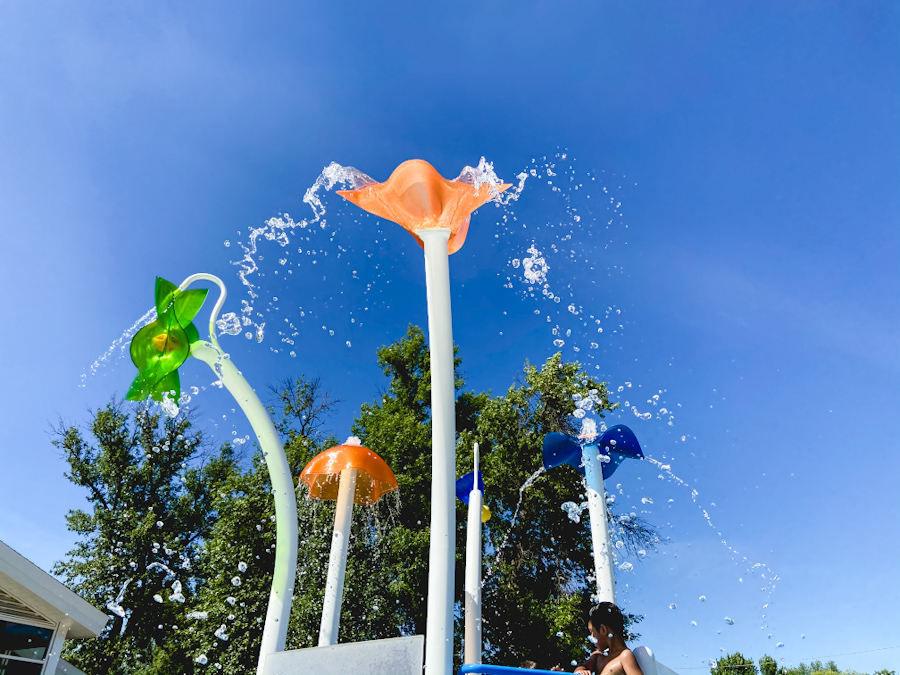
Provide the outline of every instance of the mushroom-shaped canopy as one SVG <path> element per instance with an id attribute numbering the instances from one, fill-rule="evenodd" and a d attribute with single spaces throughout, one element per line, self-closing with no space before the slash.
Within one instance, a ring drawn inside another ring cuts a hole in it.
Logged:
<path id="1" fill-rule="evenodd" d="M 366 186 L 357 190 L 337 191 L 341 196 L 375 215 L 398 223 L 413 235 L 421 247 L 424 242 L 415 232 L 425 229 L 449 228 L 451 233 L 448 245 L 448 253 L 453 254 L 463 246 L 467 232 L 471 213 L 501 192 L 507 189 L 512 184 L 486 184 L 476 185 L 458 180 L 448 180 L 442 177 L 431 164 L 423 160 L 408 160 L 399 165 L 385 182 Z"/>
<path id="2" fill-rule="evenodd" d="M 321 452 L 306 465 L 299 477 L 309 488 L 310 497 L 323 500 L 337 500 L 341 473 L 345 468 L 354 468 L 358 470 L 354 500 L 355 504 L 374 505 L 383 494 L 399 489 L 397 481 L 392 471 L 381 457 L 361 445 L 352 437 L 346 443 Z"/>

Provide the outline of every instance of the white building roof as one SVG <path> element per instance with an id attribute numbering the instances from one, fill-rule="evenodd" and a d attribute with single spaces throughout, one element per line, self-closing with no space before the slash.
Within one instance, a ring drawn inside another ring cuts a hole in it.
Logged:
<path id="1" fill-rule="evenodd" d="M 8 546 L 0 540 L 0 611 L 24 621 L 43 620 L 54 625 L 59 623 L 68 626 L 68 638 L 85 638 L 98 636 L 108 621 L 108 615 L 99 610 Z"/>

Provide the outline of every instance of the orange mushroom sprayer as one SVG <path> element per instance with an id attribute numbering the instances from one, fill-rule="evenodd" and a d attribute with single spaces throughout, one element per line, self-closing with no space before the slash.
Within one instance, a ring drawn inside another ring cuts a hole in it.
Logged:
<path id="1" fill-rule="evenodd" d="M 384 460 L 372 451 L 362 446 L 358 438 L 352 436 L 343 444 L 321 452 L 309 462 L 300 474 L 300 480 L 309 487 L 309 498 L 336 501 L 335 520 L 320 629 L 319 646 L 328 646 L 337 642 L 353 504 L 374 505 L 384 494 L 398 489 L 397 479 Z"/>

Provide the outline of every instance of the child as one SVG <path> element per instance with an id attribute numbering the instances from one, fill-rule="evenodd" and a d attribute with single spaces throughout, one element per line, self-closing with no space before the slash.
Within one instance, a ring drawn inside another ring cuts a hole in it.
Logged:
<path id="1" fill-rule="evenodd" d="M 592 653 L 589 659 L 575 669 L 575 675 L 643 675 L 634 655 L 627 647 L 624 640 L 624 619 L 618 607 L 612 603 L 604 602 L 591 608 L 589 612 L 588 629 L 591 635 L 596 641 L 597 650 Z M 562 670 L 557 666 L 552 670 Z"/>

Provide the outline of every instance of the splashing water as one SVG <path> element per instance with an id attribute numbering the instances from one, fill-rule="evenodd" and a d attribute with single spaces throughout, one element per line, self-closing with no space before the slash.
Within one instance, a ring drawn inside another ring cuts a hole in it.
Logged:
<path id="1" fill-rule="evenodd" d="M 483 156 L 476 167 L 466 166 L 455 180 L 461 182 L 468 183 L 475 186 L 477 192 L 483 185 L 489 190 L 496 190 L 503 182 L 494 170 L 492 162 L 488 162 Z M 518 185 L 502 193 L 497 193 L 495 199 L 498 204 L 506 205 L 512 201 L 516 201 L 523 190 L 525 182 L 528 176 L 523 172 L 516 176 L 519 180 Z"/>
<path id="2" fill-rule="evenodd" d="M 337 229 L 329 233 L 323 196 L 337 187 L 356 190 L 377 182 L 371 177 L 352 167 L 348 167 L 332 162 L 322 172 L 303 197 L 303 201 L 312 211 L 312 217 L 295 220 L 287 213 L 267 219 L 261 227 L 250 228 L 244 240 L 236 242 L 243 252 L 243 257 L 231 263 L 239 268 L 238 275 L 247 292 L 248 298 L 243 300 L 240 317 L 228 318 L 227 325 L 234 331 L 237 319 L 247 335 L 253 336 L 251 329 L 255 329 L 257 341 L 262 341 L 266 314 L 278 308 L 278 297 L 273 295 L 271 301 L 261 307 L 261 277 L 267 275 L 259 263 L 265 259 L 261 249 L 262 242 L 273 242 L 285 251 L 278 260 L 279 267 L 270 273 L 281 278 L 292 275 L 296 265 L 292 262 L 290 250 L 299 243 L 295 254 L 305 257 L 311 266 L 323 261 L 332 253 L 332 260 L 349 255 L 352 240 L 348 240 L 348 246 L 341 245 Z M 465 167 L 456 180 L 494 191 L 503 182 L 494 171 L 493 164 L 482 157 L 477 167 Z M 277 332 L 283 344 L 293 346 L 302 333 L 293 319 L 285 318 Z M 518 199 L 523 189 L 527 175 L 523 173 L 518 176 L 520 185 L 497 194 L 490 200 L 499 206 L 505 206 Z M 299 307 L 300 319 L 310 318 L 321 311 L 321 307 Z M 319 236 L 328 238 L 328 245 L 334 245 L 331 251 L 315 246 L 316 232 Z M 336 336 L 349 348 L 353 343 L 336 333 L 334 328 L 321 326 L 331 336 Z M 363 297 L 374 290 L 375 281 L 368 281 Z M 352 217 L 356 219 L 369 217 L 352 210 Z M 357 270 L 353 268 L 348 275 L 352 279 L 358 279 Z M 350 323 L 360 327 L 362 323 L 351 317 Z M 329 285 L 324 292 L 334 294 L 334 289 Z M 313 296 L 313 300 L 326 302 L 326 298 Z M 335 300 L 334 295 L 329 295 L 327 302 Z M 295 357 L 297 352 L 290 350 L 290 356 Z"/>
<path id="3" fill-rule="evenodd" d="M 576 524 L 581 522 L 581 515 L 588 506 L 588 502 L 577 503 L 569 500 L 561 505 L 562 510 L 567 513 L 568 518 Z"/>
<path id="4" fill-rule="evenodd" d="M 158 562 L 151 562 L 146 566 L 146 570 L 149 571 L 153 569 L 160 569 L 166 573 L 165 577 L 163 578 L 163 582 L 167 581 L 170 578 L 174 578 L 177 576 L 175 572 L 170 569 L 169 567 L 162 563 Z"/>
<path id="5" fill-rule="evenodd" d="M 582 421 L 580 433 L 581 432 L 581 437 L 588 438 L 594 437 L 598 435 L 598 426 L 595 420 L 589 417 L 585 417 Z M 605 424 L 602 427 L 601 431 L 606 431 Z"/>
<path id="6" fill-rule="evenodd" d="M 621 209 L 622 199 L 611 182 L 601 188 L 601 175 L 580 177 L 562 152 L 553 157 L 533 160 L 531 168 L 517 175 L 518 186 L 503 193 L 495 202 L 504 207 L 495 236 L 510 260 L 505 285 L 502 272 L 498 276 L 499 282 L 524 302 L 534 305 L 534 320 L 544 324 L 554 347 L 576 353 L 586 369 L 600 370 L 603 352 L 609 353 L 627 325 L 620 309 L 608 299 L 607 280 L 625 276 L 620 261 L 614 259 L 614 245 L 627 228 Z M 382 310 L 392 302 L 390 279 L 385 280 L 380 262 L 375 262 L 375 276 L 361 279 L 355 264 L 348 263 L 344 280 L 334 285 L 335 259 L 346 260 L 361 247 L 329 231 L 324 200 L 327 193 L 340 186 L 357 189 L 375 181 L 358 170 L 333 163 L 326 167 L 302 198 L 312 214 L 295 222 L 287 212 L 265 221 L 261 227 L 249 229 L 235 247 L 242 257 L 232 262 L 247 293 L 238 311 L 221 315 L 217 327 L 222 336 L 247 336 L 239 341 L 254 348 L 257 342 L 280 340 L 270 351 L 285 351 L 295 358 L 310 327 L 300 323 L 316 321 L 315 329 L 348 347 L 352 344 L 343 333 L 361 328 L 369 308 Z M 562 218 L 527 223 L 512 210 L 527 182 L 550 192 L 565 208 Z M 294 306 L 280 298 L 279 282 L 297 282 L 301 266 L 303 273 L 320 272 L 324 291 L 311 291 L 310 306 Z M 625 402 L 624 409 L 644 424 L 655 418 L 672 424 L 671 406 L 651 397 L 646 404 Z M 124 355 L 129 337 L 156 317 L 152 308 L 119 338 L 91 367 L 92 374 L 120 348 Z M 501 182 L 484 157 L 476 168 L 466 167 L 457 179 L 479 186 Z M 582 419 L 582 432 L 586 432 L 597 409 L 600 397 L 587 390 L 574 404 L 573 415 Z M 375 243 L 367 258 L 377 261 L 380 254 L 380 225 L 371 217 L 349 211 L 345 213 L 358 223 L 370 222 Z M 498 561 L 517 521 L 526 489 L 539 477 L 541 469 L 523 484 L 512 520 L 494 560 Z M 572 502 L 562 508 L 578 523 L 584 507 Z M 357 287 L 358 307 L 342 305 L 354 283 Z M 349 316 L 345 324 L 325 313 L 329 305 Z M 621 393 L 638 395 L 629 382 L 618 388 Z M 359 233 L 360 227 L 341 222 L 342 231 Z M 777 576 L 766 573 L 771 594 Z M 630 563 L 620 563 L 618 569 L 631 572 Z M 722 543 L 735 557 L 740 555 L 722 539 Z M 715 529 L 705 509 L 700 507 L 708 524 Z M 287 317 L 275 313 L 290 305 Z M 665 472 L 670 467 L 650 460 Z M 675 483 L 688 485 L 668 472 Z M 171 401 L 176 412 L 183 402 Z M 234 606 L 236 601 L 230 595 L 225 601 Z M 597 234 L 608 239 L 597 244 Z M 231 581 L 239 587 L 240 576 Z M 591 202 L 583 200 L 589 190 Z"/>
<path id="7" fill-rule="evenodd" d="M 132 579 L 129 579 L 125 581 L 115 599 L 108 602 L 106 606 L 108 609 L 121 618 L 125 618 L 126 614 L 126 610 L 119 604 L 123 601 L 126 589 Z"/>
<path id="8" fill-rule="evenodd" d="M 525 283 L 531 285 L 537 285 L 545 283 L 549 266 L 539 250 L 532 244 L 527 251 L 530 255 L 522 260 L 522 264 Z"/>
<path id="9" fill-rule="evenodd" d="M 169 597 L 168 600 L 172 602 L 176 602 L 182 604 L 185 602 L 185 597 L 183 594 L 181 581 L 175 580 L 171 586 L 172 592 Z"/>
<path id="10" fill-rule="evenodd" d="M 106 351 L 93 362 L 89 368 L 89 373 L 91 376 L 96 375 L 100 368 L 108 364 L 113 360 L 117 360 L 123 356 L 130 348 L 130 340 L 141 328 L 153 321 L 157 318 L 155 306 L 138 319 L 115 340 Z M 82 373 L 80 386 L 85 388 L 88 373 Z M 114 354 L 119 349 L 119 354 L 114 358 Z"/>
<path id="11" fill-rule="evenodd" d="M 745 574 L 759 573 L 765 584 L 762 590 L 766 591 L 768 598 L 774 591 L 776 583 L 780 578 L 764 563 L 752 562 L 727 543 L 722 534 L 714 524 L 707 510 L 697 500 L 699 492 L 682 479 L 673 474 L 670 466 L 646 455 L 644 459 L 660 469 L 667 475 L 670 481 L 690 491 L 692 500 L 701 512 L 705 521 L 717 534 L 721 543 L 729 552 L 735 563 L 739 560 L 748 566 L 745 570 Z M 706 596 L 701 596 L 699 600 L 704 601 Z M 661 473 L 658 478 L 664 478 Z"/>
<path id="12" fill-rule="evenodd" d="M 491 576 L 494 565 L 499 561 L 511 535 L 512 531 L 515 526 L 521 507 L 524 497 L 525 490 L 533 484 L 546 470 L 542 465 L 538 470 L 533 473 L 519 488 L 519 498 L 508 528 L 492 562 L 486 571 L 482 583 L 484 586 L 484 580 Z"/>

